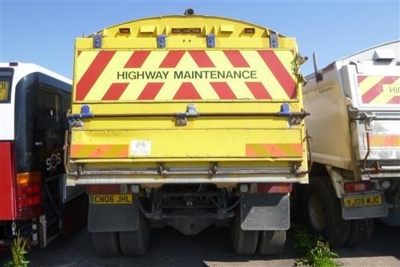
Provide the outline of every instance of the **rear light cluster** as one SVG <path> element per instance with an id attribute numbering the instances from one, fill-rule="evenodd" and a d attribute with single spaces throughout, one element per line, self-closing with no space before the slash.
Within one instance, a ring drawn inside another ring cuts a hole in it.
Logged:
<path id="1" fill-rule="evenodd" d="M 23 219 L 31 218 L 40 216 L 42 212 L 42 199 L 41 190 L 42 192 L 41 176 L 40 172 L 27 172 L 17 174 L 17 184 L 18 214 L 18 218 Z"/>
<path id="2" fill-rule="evenodd" d="M 252 184 L 241 184 L 239 188 L 240 192 L 243 193 L 249 193 L 247 192 L 256 193 L 288 193 L 292 192 L 293 187 L 292 183 L 256 183 Z"/>
<path id="3" fill-rule="evenodd" d="M 261 193 L 290 193 L 292 190 L 292 184 L 290 183 L 261 183 L 257 184 L 257 191 Z"/>
<path id="4" fill-rule="evenodd" d="M 372 187 L 371 188 L 371 183 L 368 181 L 362 181 L 358 182 L 349 182 L 344 184 L 344 189 L 346 193 L 352 193 L 361 192 L 370 191 Z"/>

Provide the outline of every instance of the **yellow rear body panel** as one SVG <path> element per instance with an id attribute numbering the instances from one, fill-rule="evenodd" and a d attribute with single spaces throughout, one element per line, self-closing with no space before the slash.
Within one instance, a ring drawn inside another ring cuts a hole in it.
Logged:
<path id="1" fill-rule="evenodd" d="M 294 38 L 285 37 L 267 28 L 240 21 L 225 18 L 193 15 L 189 16 L 169 16 L 143 19 L 115 25 L 86 38 L 77 38 L 75 46 L 74 87 L 71 117 L 76 120 L 70 132 L 69 167 L 74 180 L 89 174 L 96 178 L 85 177 L 87 183 L 95 183 L 100 176 L 112 183 L 121 183 L 120 177 L 128 182 L 163 183 L 184 177 L 184 182 L 201 181 L 208 176 L 215 177 L 209 182 L 224 183 L 238 183 L 243 177 L 249 181 L 307 182 L 307 150 L 304 121 L 293 122 L 293 114 L 300 116 L 304 113 L 301 90 L 303 79 L 299 69 L 301 61 Z M 223 170 L 222 174 L 218 177 L 218 170 Z"/>

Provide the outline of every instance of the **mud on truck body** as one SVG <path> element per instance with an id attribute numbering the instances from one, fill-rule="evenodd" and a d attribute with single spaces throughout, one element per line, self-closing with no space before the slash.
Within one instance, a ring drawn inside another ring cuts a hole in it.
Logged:
<path id="1" fill-rule="evenodd" d="M 70 134 L 68 148 L 68 185 L 85 185 L 89 199 L 88 230 L 92 233 L 95 250 L 100 255 L 142 255 L 146 250 L 149 239 L 150 228 L 170 226 L 187 235 L 197 234 L 208 226 L 231 227 L 233 248 L 239 254 L 251 254 L 257 251 L 263 254 L 277 254 L 283 250 L 286 238 L 286 230 L 290 227 L 289 198 L 293 183 L 308 183 L 304 119 L 307 114 L 304 110 L 302 100 L 302 78 L 299 68 L 305 59 L 299 55 L 295 39 L 283 36 L 270 29 L 229 18 L 195 15 L 191 9 L 184 15 L 173 15 L 140 19 L 108 27 L 90 36 L 76 39 L 72 111 L 70 115 Z"/>
<path id="2" fill-rule="evenodd" d="M 311 115 L 306 119 L 307 131 L 310 136 L 311 163 L 310 184 L 300 187 L 300 194 L 295 187 L 294 195 L 301 195 L 304 205 L 305 220 L 312 230 L 323 235 L 334 246 L 355 246 L 368 241 L 373 231 L 374 218 L 380 218 L 389 225 L 400 225 L 400 64 L 400 41 L 392 41 L 335 61 L 321 70 L 315 69 L 315 73 L 306 77 L 307 82 L 303 90 L 305 107 Z"/>

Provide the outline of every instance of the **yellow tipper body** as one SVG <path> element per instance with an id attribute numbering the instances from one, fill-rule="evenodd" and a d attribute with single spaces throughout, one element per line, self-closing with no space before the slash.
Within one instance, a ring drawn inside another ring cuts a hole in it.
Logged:
<path id="1" fill-rule="evenodd" d="M 143 186 L 153 186 L 169 183 L 214 183 L 221 186 L 243 182 L 255 183 L 266 182 L 292 182 L 307 183 L 307 152 L 302 94 L 303 78 L 298 70 L 303 60 L 298 53 L 296 39 L 283 36 L 267 28 L 228 18 L 196 15 L 184 16 L 167 16 L 141 19 L 112 26 L 87 37 L 76 39 L 74 69 L 72 110 L 70 116 L 71 126 L 68 164 L 70 184 L 84 184 L 139 183 Z"/>

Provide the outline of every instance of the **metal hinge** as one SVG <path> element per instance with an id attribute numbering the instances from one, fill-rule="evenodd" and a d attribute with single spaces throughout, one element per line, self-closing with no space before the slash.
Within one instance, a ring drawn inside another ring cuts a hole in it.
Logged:
<path id="1" fill-rule="evenodd" d="M 200 115 L 197 110 L 194 104 L 192 103 L 190 104 L 188 104 L 187 107 L 186 112 L 182 113 L 177 113 L 176 116 L 175 124 L 178 126 L 186 126 L 187 124 L 187 118 L 190 117 L 197 117 Z"/>
<path id="2" fill-rule="evenodd" d="M 364 112 L 360 114 L 360 116 L 363 120 L 364 119 L 365 128 L 367 131 L 371 131 L 372 129 L 372 125 L 371 127 L 372 122 L 376 117 L 376 115 L 374 114 L 369 114 Z"/>
<path id="3" fill-rule="evenodd" d="M 360 111 L 356 108 L 354 108 L 350 106 L 348 106 L 348 109 L 349 117 L 354 120 L 360 120 L 364 121 L 365 127 L 365 128 L 367 131 L 371 131 L 372 130 L 372 126 L 371 125 L 373 120 L 377 118 L 376 114 L 375 114 L 372 112 L 369 113 Z"/>

